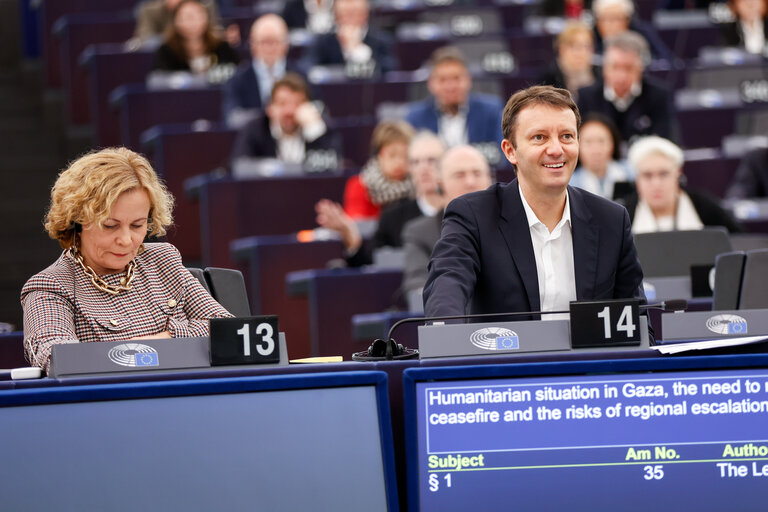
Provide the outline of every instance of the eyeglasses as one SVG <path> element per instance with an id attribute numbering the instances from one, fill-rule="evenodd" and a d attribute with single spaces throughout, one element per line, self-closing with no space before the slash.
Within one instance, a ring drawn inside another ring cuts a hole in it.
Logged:
<path id="1" fill-rule="evenodd" d="M 435 167 L 438 163 L 438 158 L 430 157 L 425 158 L 419 158 L 409 159 L 409 166 L 416 166 L 422 164 L 427 164 Z"/>

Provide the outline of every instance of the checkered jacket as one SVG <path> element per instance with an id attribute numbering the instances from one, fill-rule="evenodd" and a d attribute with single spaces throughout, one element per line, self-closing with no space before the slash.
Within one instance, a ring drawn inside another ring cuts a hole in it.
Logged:
<path id="1" fill-rule="evenodd" d="M 97 289 L 69 253 L 65 251 L 53 265 L 29 279 L 21 291 L 21 301 L 24 312 L 24 344 L 26 356 L 32 365 L 43 367 L 47 372 L 52 345 L 57 343 L 78 342 L 116 341 L 168 331 L 174 337 L 196 337 L 209 335 L 208 318 L 232 316 L 208 294 L 196 278 L 184 268 L 179 252 L 174 246 L 164 243 L 147 243 L 145 251 L 136 257 L 136 266 L 131 290 L 113 295 Z M 101 276 L 109 285 L 117 285 L 124 273 Z"/>

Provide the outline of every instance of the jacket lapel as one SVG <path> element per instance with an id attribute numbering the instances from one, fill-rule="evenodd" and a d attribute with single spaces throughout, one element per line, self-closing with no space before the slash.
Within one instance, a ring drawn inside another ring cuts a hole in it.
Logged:
<path id="1" fill-rule="evenodd" d="M 592 216 L 585 203 L 582 192 L 578 189 L 569 186 L 568 189 L 570 198 L 574 260 L 574 269 L 577 297 L 579 301 L 593 296 L 597 271 L 599 239 L 599 232 L 597 227 L 592 221 Z"/>
<path id="2" fill-rule="evenodd" d="M 499 228 L 509 250 L 526 292 L 528 298 L 530 311 L 540 311 L 540 299 L 536 263 L 527 219 L 518 188 L 518 183 L 515 179 L 510 182 L 508 186 L 499 188 L 499 200 L 501 204 L 501 220 Z"/>

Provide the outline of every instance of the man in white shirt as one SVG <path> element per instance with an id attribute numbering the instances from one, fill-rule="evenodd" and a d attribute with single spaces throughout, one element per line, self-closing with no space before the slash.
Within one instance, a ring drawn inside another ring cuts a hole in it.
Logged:
<path id="1" fill-rule="evenodd" d="M 447 46 L 434 51 L 429 61 L 430 73 L 427 83 L 430 96 L 409 106 L 406 119 L 411 125 L 418 129 L 426 129 L 438 134 L 448 147 L 470 144 L 478 147 L 494 166 L 503 157 L 497 148 L 501 140 L 501 121 L 502 101 L 494 96 L 472 92 L 472 79 L 463 53 L 457 47 Z M 489 152 L 484 150 L 486 146 L 491 148 Z"/>
<path id="2" fill-rule="evenodd" d="M 424 289 L 425 315 L 432 316 L 464 314 L 567 310 L 570 300 L 593 300 L 623 298 L 645 298 L 642 289 L 642 272 L 632 237 L 629 216 L 621 205 L 567 185 L 578 160 L 580 114 L 568 91 L 547 86 L 536 86 L 518 92 L 511 97 L 504 110 L 502 125 L 504 136 L 501 147 L 506 157 L 517 168 L 517 178 L 509 183 L 494 185 L 484 191 L 461 196 L 448 205 L 444 218 L 441 238 L 433 251 L 428 279 Z"/>
<path id="3" fill-rule="evenodd" d="M 314 171 L 325 170 L 338 167 L 338 137 L 329 131 L 319 111 L 310 101 L 307 84 L 299 74 L 287 73 L 273 87 L 270 101 L 265 110 L 265 115 L 258 115 L 239 132 L 234 143 L 232 159 L 237 160 L 242 158 L 269 159 L 276 159 L 285 164 L 304 165 L 305 170 Z"/>

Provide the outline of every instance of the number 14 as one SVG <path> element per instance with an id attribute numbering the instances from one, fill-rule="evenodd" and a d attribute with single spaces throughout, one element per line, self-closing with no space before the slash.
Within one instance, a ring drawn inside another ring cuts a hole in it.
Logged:
<path id="1" fill-rule="evenodd" d="M 634 335 L 636 327 L 632 320 L 632 307 L 629 305 L 625 305 L 616 325 L 616 331 L 623 331 L 629 339 Z M 597 318 L 602 318 L 604 322 L 604 336 L 607 340 L 611 338 L 611 329 L 610 310 L 609 306 L 605 306 L 601 312 L 597 314 Z"/>

